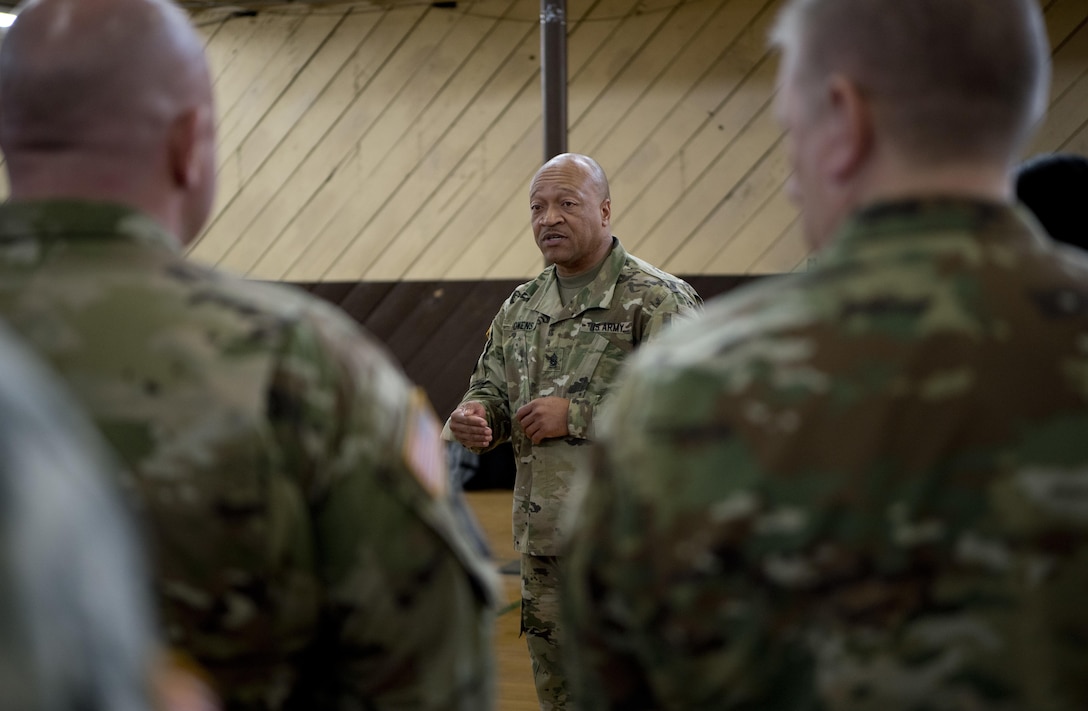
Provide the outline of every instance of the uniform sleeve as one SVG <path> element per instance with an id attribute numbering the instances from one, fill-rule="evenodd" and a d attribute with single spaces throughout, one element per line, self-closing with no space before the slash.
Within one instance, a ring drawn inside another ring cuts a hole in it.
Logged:
<path id="1" fill-rule="evenodd" d="M 580 439 L 592 439 L 595 433 L 593 424 L 595 412 L 603 397 L 571 397 L 568 409 L 568 432 L 570 437 Z"/>
<path id="2" fill-rule="evenodd" d="M 701 299 L 691 287 L 683 282 L 682 288 L 669 292 L 655 308 L 643 312 L 647 317 L 642 327 L 642 337 L 640 343 L 654 340 L 660 335 L 662 331 L 675 321 L 691 318 L 701 309 Z"/>
<path id="3" fill-rule="evenodd" d="M 493 663 L 489 649 L 493 618 L 493 575 L 456 521 L 444 486 L 448 486 L 437 419 L 380 347 L 351 325 L 327 322 L 312 330 L 299 328 L 277 377 L 276 414 L 280 440 L 296 444 L 285 448 L 308 493 L 315 574 L 321 593 L 319 632 L 308 651 L 299 697 L 315 708 L 346 708 L 475 711 L 493 708 Z"/>
<path id="4" fill-rule="evenodd" d="M 481 402 L 486 409 L 488 422 L 492 430 L 492 442 L 487 448 L 471 449 L 478 454 L 488 451 L 509 440 L 512 429 L 508 390 L 506 384 L 506 368 L 503 339 L 504 333 L 502 325 L 505 308 L 497 314 L 488 330 L 484 347 L 471 376 L 469 387 L 460 402 L 476 401 Z"/>

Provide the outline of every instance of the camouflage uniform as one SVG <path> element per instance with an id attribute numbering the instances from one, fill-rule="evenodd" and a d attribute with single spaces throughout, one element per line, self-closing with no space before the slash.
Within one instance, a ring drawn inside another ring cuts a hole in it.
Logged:
<path id="1" fill-rule="evenodd" d="M 694 311 L 700 299 L 688 284 L 630 255 L 615 241 L 597 277 L 565 306 L 561 304 L 554 267 L 549 267 L 534 280 L 518 287 L 497 314 L 463 400 L 483 403 L 493 434 L 491 448 L 510 438 L 517 462 L 513 509 L 514 545 L 523 555 L 522 626 L 527 635 L 543 707 L 563 708 L 567 694 L 556 653 L 558 610 L 555 582 L 556 555 L 564 535 L 560 512 L 573 484 L 573 476 L 586 463 L 587 441 L 594 437 L 594 416 L 625 357 L 641 342 L 654 337 L 677 316 Z M 535 446 L 511 418 L 517 410 L 534 399 L 548 396 L 569 398 L 568 437 L 548 439 Z"/>
<path id="2" fill-rule="evenodd" d="M 114 467 L 89 424 L 46 374 L 10 338 L 7 329 L 0 329 L 0 630 L 0 708 L 23 711 L 152 711 L 151 685 L 156 646 L 144 566 L 134 544 L 136 536 L 109 477 Z"/>
<path id="3" fill-rule="evenodd" d="M 873 206 L 853 218 L 811 273 L 767 280 L 709 305 L 704 318 L 680 328 L 633 359 L 617 391 L 572 538 L 562 601 L 576 690 L 590 709 L 678 709 L 1071 711 L 1088 707 L 1088 465 L 1088 261 L 1062 255 L 1022 211 L 993 204 L 934 200 Z"/>
<path id="4" fill-rule="evenodd" d="M 169 641 L 195 658 L 211 674 L 230 709 L 489 709 L 493 700 L 490 642 L 494 577 L 455 521 L 445 494 L 446 474 L 434 413 L 379 346 L 336 308 L 293 289 L 238 280 L 185 262 L 171 237 L 146 217 L 117 206 L 57 201 L 6 205 L 0 212 L 0 312 L 51 362 L 92 415 L 127 467 L 123 480 L 149 529 L 156 565 L 156 590 Z"/>

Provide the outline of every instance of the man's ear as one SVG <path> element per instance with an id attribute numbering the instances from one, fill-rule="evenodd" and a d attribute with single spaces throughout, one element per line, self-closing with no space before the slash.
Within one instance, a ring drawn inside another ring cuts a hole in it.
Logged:
<path id="1" fill-rule="evenodd" d="M 176 185 L 182 188 L 192 188 L 200 179 L 201 174 L 200 133 L 200 108 L 191 108 L 175 118 L 169 129 L 168 146 L 171 175 Z"/>
<path id="2" fill-rule="evenodd" d="M 610 222 L 611 207 L 610 198 L 606 198 L 601 205 L 601 211 L 602 225 L 607 226 Z"/>
<path id="3" fill-rule="evenodd" d="M 830 178 L 840 181 L 854 174 L 867 157 L 872 148 L 873 134 L 873 122 L 870 104 L 858 86 L 851 80 L 841 75 L 831 76 L 827 86 L 829 139 L 824 168 Z"/>

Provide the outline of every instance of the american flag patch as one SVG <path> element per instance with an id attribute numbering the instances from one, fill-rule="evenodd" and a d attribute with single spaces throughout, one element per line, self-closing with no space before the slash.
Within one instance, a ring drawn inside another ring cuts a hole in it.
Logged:
<path id="1" fill-rule="evenodd" d="M 428 399 L 421 389 L 417 388 L 412 392 L 403 447 L 403 457 L 409 468 L 426 490 L 436 497 L 442 498 L 448 495 L 449 486 L 444 444 L 441 438 L 441 426 L 429 403 Z"/>

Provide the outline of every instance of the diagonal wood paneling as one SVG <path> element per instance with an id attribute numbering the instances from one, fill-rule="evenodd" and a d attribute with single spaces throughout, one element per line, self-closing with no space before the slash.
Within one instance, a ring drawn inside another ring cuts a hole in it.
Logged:
<path id="1" fill-rule="evenodd" d="M 352 194 L 366 196 L 365 200 L 346 200 L 336 211 L 332 218 L 313 238 L 308 249 L 290 266 L 289 279 L 312 273 L 334 278 L 357 278 L 370 263 L 390 246 L 389 235 L 374 225 L 374 217 L 383 210 L 393 195 L 413 198 L 401 188 L 404 176 L 412 173 L 442 149 L 456 147 L 446 144 L 449 128 L 462 113 L 471 98 L 479 95 L 480 87 L 493 73 L 496 60 L 508 56 L 512 35 L 504 19 L 518 4 L 506 0 L 474 6 L 481 10 L 494 10 L 498 16 L 454 15 L 448 36 L 437 43 L 406 90 L 410 95 L 388 112 L 380 131 L 368 136 L 369 147 L 360 147 L 359 163 L 370 168 L 352 186 Z M 415 212 L 419 203 L 416 196 L 408 205 Z"/>
<path id="2" fill-rule="evenodd" d="M 628 131 L 634 130 L 634 143 L 626 146 L 627 151 L 645 145 L 657 150 L 663 160 L 677 151 L 659 150 L 658 141 L 682 140 L 686 136 L 672 127 L 658 128 L 660 114 L 643 113 L 638 101 L 647 91 L 664 96 L 683 113 L 705 125 L 716 105 L 705 108 L 684 102 L 684 89 L 700 79 L 709 66 L 713 72 L 723 39 L 728 39 L 730 30 L 742 29 L 746 18 L 733 16 L 728 27 L 703 20 L 722 8 L 722 3 L 697 3 L 693 6 L 681 6 L 659 14 L 652 36 L 635 38 L 637 51 L 628 51 L 622 58 L 622 66 L 608 82 L 601 82 L 596 73 L 577 75 L 571 81 L 572 109 L 577 105 L 573 97 L 583 97 L 587 106 L 583 112 L 571 111 L 570 149 L 591 154 L 601 160 L 611 179 L 616 230 L 625 243 L 638 250 L 639 229 L 648 225 L 642 220 L 628 221 L 632 204 L 651 209 L 669 204 L 670 196 L 661 191 L 647 200 L 627 188 L 630 183 L 641 183 L 661 174 L 659 167 L 646 165 L 625 169 L 611 164 L 597 149 L 608 137 L 612 127 L 625 118 Z M 527 186 L 532 167 L 508 199 L 502 220 L 493 222 L 482 241 L 490 244 L 502 234 L 519 236 L 524 243 L 527 224 Z M 532 271 L 540 262 L 530 243 L 527 250 L 510 250 L 485 273 L 489 276 L 503 277 Z M 767 0 L 754 3 L 729 3 L 734 6 L 767 5 Z M 618 32 L 625 37 L 629 34 L 626 21 Z M 691 48 L 695 53 L 678 52 L 678 48 Z M 596 62 L 595 66 L 608 66 L 612 62 Z M 710 155 L 722 150 L 716 145 Z M 664 81 L 653 81 L 664 73 Z"/>
<path id="3" fill-rule="evenodd" d="M 540 257 L 531 241 L 525 206 L 527 184 L 541 157 L 538 0 L 470 0 L 449 8 L 398 1 L 384 7 L 363 3 L 293 4 L 236 17 L 224 12 L 193 12 L 206 43 L 214 78 L 220 127 L 219 190 L 214 217 L 191 251 L 192 256 L 253 277 L 304 282 L 430 280 L 523 279 L 539 271 Z M 766 35 L 781 0 L 586 0 L 568 3 L 570 148 L 597 157 L 612 178 L 615 231 L 632 251 L 677 274 L 771 273 L 803 268 L 808 258 L 794 210 L 782 193 L 789 171 L 781 136 L 770 111 L 777 60 L 766 48 Z M 1088 152 L 1088 1 L 1041 0 L 1055 57 L 1051 109 L 1028 153 L 1061 150 Z"/>
<path id="4" fill-rule="evenodd" d="M 1048 9 L 1047 16 L 1049 37 L 1054 48 L 1053 61 L 1052 101 L 1049 116 L 1036 135 L 1031 153 L 1055 150 L 1071 150 L 1088 154 L 1088 148 L 1082 141 L 1077 145 L 1077 136 L 1088 120 L 1088 2 L 1073 0 L 1057 0 Z"/>
<path id="5" fill-rule="evenodd" d="M 478 278 L 492 275 L 486 270 L 496 259 L 511 250 L 534 262 L 539 271 L 540 258 L 527 234 L 524 189 L 540 159 L 541 131 L 538 45 L 538 29 L 533 23 L 530 60 L 522 70 L 522 80 L 510 105 L 475 142 L 472 159 L 480 161 L 481 172 L 474 184 L 459 187 L 462 193 L 443 210 L 445 218 L 437 232 L 430 236 L 425 232 L 418 235 L 428 242 L 424 258 L 399 248 L 396 253 L 397 261 L 384 260 L 365 272 L 365 278 L 380 278 L 381 268 L 390 268 L 402 278 Z M 614 50 L 612 38 L 623 17 L 636 4 L 631 0 L 602 0 L 589 6 L 585 16 L 567 18 L 570 37 L 568 75 L 572 84 L 589 63 L 595 48 L 608 47 Z M 523 215 L 515 229 L 500 232 L 497 239 L 480 239 L 480 235 L 513 209 Z M 576 116 L 572 92 L 570 118 Z"/>
<path id="6" fill-rule="evenodd" d="M 302 280 L 345 279 L 522 277 L 539 269 L 539 256 L 528 237 L 524 209 L 525 184 L 539 162 L 540 130 L 536 5 L 517 0 L 496 11 L 496 3 L 478 3 L 460 16 L 456 32 L 441 32 L 421 26 L 452 13 L 431 8 L 421 11 L 421 21 L 402 31 L 395 52 L 405 59 L 400 65 L 387 64 L 379 48 L 362 42 L 355 51 L 371 58 L 386 83 L 387 129 L 365 146 L 368 127 L 357 120 L 338 120 L 338 136 L 315 136 L 310 154 L 293 164 L 271 155 L 257 175 L 247 170 L 237 122 L 223 135 L 220 211 L 192 255 L 261 278 Z M 647 129 L 670 130 L 663 122 L 681 101 L 689 113 L 701 112 L 693 95 L 698 83 L 714 82 L 707 73 L 737 30 L 773 2 L 748 0 L 648 4 L 627 0 L 603 0 L 570 10 L 571 149 L 587 151 L 611 141 L 617 122 L 643 146 Z M 302 37 L 298 12 L 277 20 L 283 25 L 253 50 L 262 16 L 242 20 L 232 33 L 229 22 L 217 24 L 209 39 L 209 54 L 229 68 L 217 72 L 217 89 L 245 84 L 253 66 L 285 55 L 283 38 Z M 256 133 L 285 113 L 275 102 L 256 106 Z M 424 50 L 443 59 L 427 67 L 432 83 L 416 81 L 408 66 L 419 67 Z M 352 103 L 374 102 L 379 92 L 353 87 Z M 236 114 L 240 101 L 220 99 L 224 125 Z M 636 182 L 653 170 L 633 163 L 627 173 Z M 267 101 L 268 91 L 245 89 L 248 102 Z M 261 59 L 240 64 L 237 53 L 252 51 Z M 343 43 L 329 39 L 322 43 L 320 55 Z M 390 86 L 412 87 L 404 96 L 388 90 Z M 314 133 L 293 127 L 300 141 Z M 613 170 L 618 205 L 622 185 Z M 228 84 L 223 77 L 232 73 L 241 77 Z M 330 96 L 325 90 L 313 107 Z M 665 101 L 654 90 L 666 88 Z M 763 50 L 762 35 L 753 44 Z M 481 105 L 492 112 L 481 117 Z"/>
<path id="7" fill-rule="evenodd" d="M 242 153 L 241 188 L 233 192 L 227 184 L 220 189 L 220 210 L 194 251 L 194 256 L 246 273 L 253 273 L 253 265 L 268 255 L 283 253 L 285 262 L 300 251 L 294 240 L 294 223 L 304 208 L 316 209 L 321 203 L 313 204 L 321 186 L 335 176 L 352 155 L 361 131 L 371 124 L 393 94 L 395 77 L 386 69 L 389 60 L 427 12 L 426 8 L 413 6 L 376 13 L 362 13 L 345 18 L 302 71 L 288 92 L 293 99 L 307 106 L 274 146 L 249 144 L 256 154 Z M 298 104 L 279 100 L 261 123 L 290 114 Z M 225 163 L 235 159 L 229 154 L 220 157 Z M 228 27 L 224 27 L 213 40 L 218 39 Z M 279 278 L 280 274 L 256 274 Z"/>
<path id="8" fill-rule="evenodd" d="M 441 266 L 447 278 L 509 278 L 538 271 L 541 264 L 539 255 L 529 236 L 527 217 L 527 185 L 540 160 L 541 131 L 539 87 L 535 71 L 522 95 L 522 101 L 535 118 L 531 124 L 517 128 L 519 136 L 514 150 L 504 157 L 501 171 L 484 189 L 494 196 L 494 210 L 487 220 L 478 223 L 472 212 L 463 212 L 452 226 L 472 239 L 450 264 Z M 640 46 L 668 18 L 669 10 L 649 12 L 637 18 L 637 22 L 615 19 L 629 13 L 636 4 L 625 0 L 602 2 L 579 24 L 570 31 L 568 68 L 570 91 L 568 118 L 571 127 L 570 150 L 584 152 L 574 128 L 584 121 L 587 113 L 608 105 L 608 84 L 601 81 L 600 77 L 605 68 L 611 67 L 613 72 L 621 72 L 637 53 Z M 525 269 L 505 267 L 505 260 L 530 265 Z M 613 119 L 624 114 L 621 107 L 611 113 Z"/>
<path id="9" fill-rule="evenodd" d="M 484 0 L 455 7 L 339 5 L 319 10 L 262 11 L 255 17 L 210 22 L 205 26 L 222 121 L 219 208 L 192 255 L 259 278 L 300 281 L 519 279 L 538 272 L 541 260 L 530 238 L 525 208 L 527 183 L 540 160 L 539 28 L 537 0 Z M 781 192 L 790 170 L 771 110 L 777 59 L 766 49 L 766 37 L 780 0 L 591 0 L 569 4 L 569 148 L 596 156 L 611 175 L 616 233 L 637 254 L 675 273 L 768 273 L 804 268 L 808 256 L 793 208 Z M 1054 50 L 1053 109 L 1030 151 L 1088 150 L 1088 4 L 1083 0 L 1045 0 L 1043 5 Z"/>
<path id="10" fill-rule="evenodd" d="M 375 211 L 372 220 L 362 227 L 374 234 L 390 236 L 376 249 L 368 249 L 359 244 L 351 244 L 337 267 L 337 272 L 364 275 L 390 273 L 404 274 L 414 266 L 420 253 L 426 252 L 431 264 L 450 260 L 442 254 L 454 254 L 460 245 L 453 239 L 438 239 L 443 227 L 465 207 L 480 204 L 483 181 L 493 177 L 494 145 L 504 142 L 502 131 L 521 130 L 539 114 L 530 102 L 519 98 L 536 76 L 532 61 L 540 41 L 535 28 L 517 24 L 512 26 L 504 22 L 496 27 L 494 39 L 472 58 L 475 67 L 466 72 L 471 90 L 448 111 L 439 113 L 437 119 L 445 131 L 428 155 L 400 182 L 388 201 Z"/>

